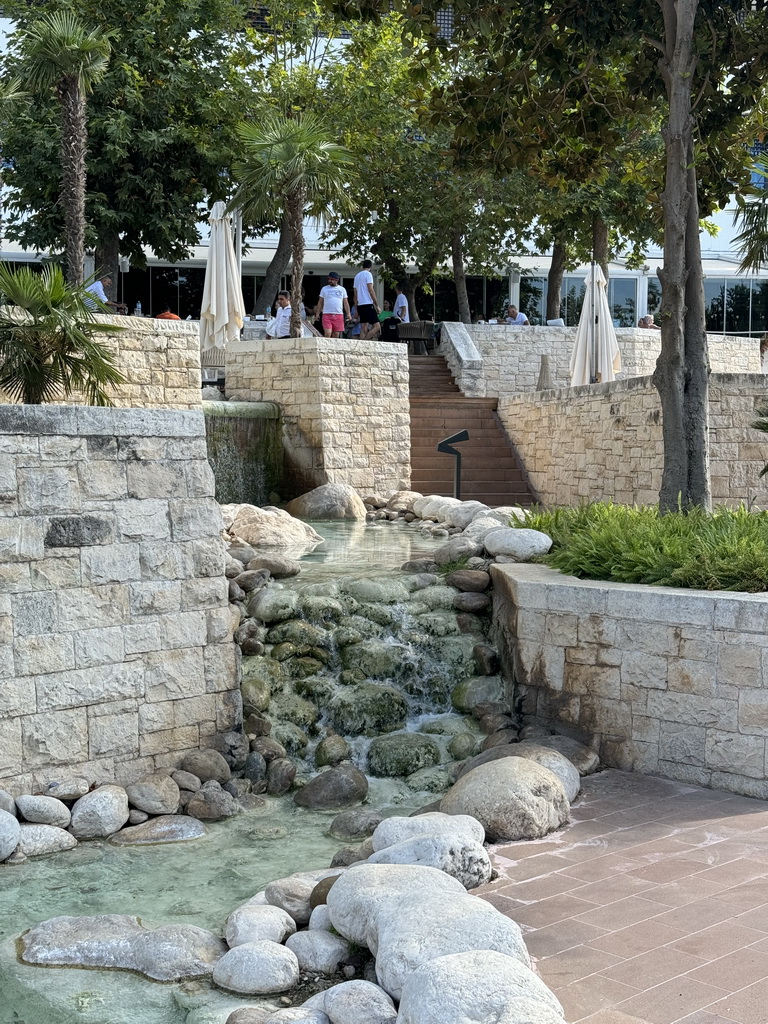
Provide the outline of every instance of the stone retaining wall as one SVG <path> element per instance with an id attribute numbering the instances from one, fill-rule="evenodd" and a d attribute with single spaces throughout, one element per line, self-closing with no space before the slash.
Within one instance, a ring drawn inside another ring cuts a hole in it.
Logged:
<path id="1" fill-rule="evenodd" d="M 410 423 L 408 385 L 408 361 L 405 346 L 386 343 L 312 337 L 297 339 L 266 339 L 246 336 L 226 347 L 226 381 L 228 398 L 237 401 L 272 401 L 279 405 L 282 413 L 285 462 L 284 497 L 291 497 L 325 483 L 346 483 L 363 492 L 389 492 L 410 486 Z"/>
<path id="2" fill-rule="evenodd" d="M 113 404 L 118 407 L 137 408 L 198 409 L 201 401 L 201 384 L 199 322 L 157 320 L 122 316 L 98 316 L 99 320 L 119 326 L 124 330 L 114 335 L 105 335 L 97 339 L 116 355 L 115 364 L 124 377 L 126 382 L 110 391 Z M 86 404 L 83 396 L 77 392 L 65 399 L 67 404 Z M 10 400 L 0 392 L 0 404 Z"/>
<path id="3" fill-rule="evenodd" d="M 444 355 L 457 384 L 465 395 L 477 397 L 497 397 L 536 390 L 542 355 L 548 355 L 553 386 L 560 388 L 570 385 L 570 362 L 577 328 L 539 327 L 517 328 L 505 325 L 443 323 L 440 352 Z M 753 374 L 762 373 L 759 339 L 709 334 L 708 341 L 712 371 L 720 373 Z M 652 374 L 660 351 L 660 331 L 633 328 L 616 330 L 622 361 L 620 380 Z"/>
<path id="4" fill-rule="evenodd" d="M 622 503 L 655 503 L 658 499 L 663 459 L 661 412 L 658 394 L 648 377 L 597 385 L 508 396 L 499 401 L 499 416 L 514 443 L 538 499 L 544 504 L 569 505 L 589 500 L 612 500 Z M 758 374 L 713 374 L 710 384 L 710 452 L 713 501 L 732 504 L 755 501 L 762 507 L 768 506 L 768 484 L 758 476 L 768 459 L 768 446 L 763 435 L 750 427 L 756 408 L 768 400 L 768 378 Z"/>
<path id="5" fill-rule="evenodd" d="M 30 792 L 52 777 L 86 776 L 91 782 L 116 780 L 124 783 L 156 767 L 178 764 L 184 752 L 205 744 L 215 732 L 231 728 L 240 718 L 238 650 L 232 641 L 220 514 L 213 496 L 213 477 L 207 461 L 203 412 L 3 405 L 0 416 L 0 788 Z"/>
<path id="6" fill-rule="evenodd" d="M 590 741 L 608 766 L 672 778 L 763 798 L 768 797 L 766 742 L 768 735 L 768 595 L 709 592 L 578 580 L 538 565 L 493 566 L 495 623 L 507 669 L 514 671 L 516 696 L 521 698 L 524 714 Z"/>

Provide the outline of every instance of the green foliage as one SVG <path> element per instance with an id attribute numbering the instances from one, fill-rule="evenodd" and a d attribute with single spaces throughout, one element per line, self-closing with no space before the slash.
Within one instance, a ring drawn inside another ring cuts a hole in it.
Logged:
<path id="1" fill-rule="evenodd" d="M 768 433 L 768 406 L 757 407 L 755 411 L 759 418 L 751 423 L 752 428 Z M 760 474 L 761 477 L 768 473 L 768 463 L 763 468 Z"/>
<path id="2" fill-rule="evenodd" d="M 124 379 L 114 365 L 114 357 L 98 339 L 98 335 L 114 334 L 121 331 L 121 327 L 97 321 L 89 304 L 94 299 L 83 287 L 68 285 L 59 265 L 47 265 L 40 274 L 26 267 L 15 268 L 0 263 L 0 290 L 4 303 L 0 308 L 0 387 L 13 399 L 28 404 L 38 404 L 67 397 L 75 390 L 82 391 L 89 405 L 112 405 L 107 388 L 122 383 Z"/>
<path id="3" fill-rule="evenodd" d="M 26 63 L 25 77 L 30 89 L 42 92 L 58 86 L 63 82 L 72 83 L 82 95 L 91 93 L 94 87 L 106 74 L 111 50 L 107 32 L 86 28 L 70 11 L 62 10 L 44 14 L 39 20 L 32 23 L 27 30 L 23 43 L 24 58 Z"/>
<path id="4" fill-rule="evenodd" d="M 627 583 L 714 590 L 761 592 L 768 590 L 768 512 L 752 512 L 743 506 L 734 509 L 722 507 L 711 513 L 700 508 L 661 515 L 657 506 L 625 506 L 608 503 L 590 503 L 577 508 L 557 508 L 550 511 L 532 511 L 524 522 L 510 524 L 541 530 L 553 538 L 553 549 L 542 561 L 565 573 L 585 578 Z"/>

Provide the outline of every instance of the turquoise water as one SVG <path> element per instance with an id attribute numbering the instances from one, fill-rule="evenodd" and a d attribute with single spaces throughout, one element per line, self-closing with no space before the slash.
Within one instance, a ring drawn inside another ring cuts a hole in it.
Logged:
<path id="1" fill-rule="evenodd" d="M 190 923 L 220 933 L 230 911 L 274 880 L 296 871 L 326 867 L 341 844 L 324 833 L 337 812 L 312 812 L 296 807 L 288 796 L 224 822 L 207 825 L 207 836 L 197 841 L 139 848 L 116 847 L 105 841 L 83 842 L 74 850 L 12 866 L 0 864 L 0 1024 L 223 1024 L 230 1010 L 248 1000 L 227 996 L 202 981 L 175 986 L 152 983 L 128 972 L 39 968 L 19 963 L 16 956 L 16 940 L 29 926 L 58 915 L 133 914 L 149 926 L 171 922 Z M 304 567 L 296 583 L 312 583 L 345 575 L 376 574 L 398 575 L 402 561 L 427 555 L 436 542 L 422 537 L 416 531 L 399 525 L 314 523 L 326 541 L 301 561 Z M 435 798 L 410 791 L 401 783 L 372 779 L 367 803 L 388 813 L 405 813 Z"/>

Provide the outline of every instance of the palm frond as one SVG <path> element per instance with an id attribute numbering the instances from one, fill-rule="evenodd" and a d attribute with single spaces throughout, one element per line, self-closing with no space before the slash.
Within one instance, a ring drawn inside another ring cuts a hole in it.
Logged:
<path id="1" fill-rule="evenodd" d="M 63 79 L 73 79 L 83 94 L 89 93 L 106 72 L 111 52 L 109 34 L 99 29 L 88 30 L 77 17 L 68 11 L 58 11 L 44 15 L 29 26 L 24 42 L 29 87 L 36 90 L 48 89 Z"/>

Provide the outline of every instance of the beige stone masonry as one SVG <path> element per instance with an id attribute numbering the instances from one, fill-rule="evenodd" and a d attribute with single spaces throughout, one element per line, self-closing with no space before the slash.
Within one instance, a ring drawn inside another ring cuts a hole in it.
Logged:
<path id="1" fill-rule="evenodd" d="M 768 795 L 768 596 L 627 585 L 577 579 L 538 565 L 494 565 L 494 618 L 506 669 L 514 674 L 516 695 L 522 697 L 524 714 L 590 741 L 606 765 L 662 776 L 764 798 Z"/>
<path id="2" fill-rule="evenodd" d="M 121 316 L 99 316 L 97 320 L 123 328 L 118 334 L 101 336 L 97 339 L 115 354 L 115 364 L 126 380 L 110 392 L 113 406 L 127 408 L 200 409 L 201 383 L 199 321 L 170 321 Z M 86 404 L 83 396 L 76 392 L 66 399 L 67 404 Z M 0 404 L 10 400 L 0 392 Z"/>
<path id="3" fill-rule="evenodd" d="M 233 643 L 219 509 L 213 498 L 213 476 L 207 461 L 203 411 L 106 409 L 78 406 L 24 406 L 0 405 L 0 787 L 15 792 L 33 792 L 51 779 L 84 776 L 91 782 L 128 782 L 155 768 L 179 763 L 184 751 L 206 745 L 216 732 L 228 730 L 240 722 L 239 648 Z"/>
<path id="4" fill-rule="evenodd" d="M 269 339 L 244 337 L 226 348 L 226 377 L 228 398 L 239 401 L 271 401 L 280 405 L 283 421 L 287 490 L 297 494 L 325 483 L 346 483 L 362 491 L 388 492 L 410 486 L 410 445 L 407 353 L 404 346 L 385 343 L 311 337 L 299 339 Z"/>
<path id="5" fill-rule="evenodd" d="M 499 415 L 515 445 L 538 499 L 545 504 L 570 505 L 583 501 L 608 499 L 621 503 L 653 503 L 657 502 L 663 461 L 661 414 L 658 393 L 647 376 L 629 380 L 509 396 L 499 401 Z M 750 427 L 757 408 L 768 401 L 768 378 L 760 374 L 713 374 L 710 383 L 710 417 L 709 422 L 712 495 L 715 503 L 755 502 L 762 507 L 768 506 L 767 484 L 759 475 L 768 458 L 768 446 L 762 434 Z"/>

